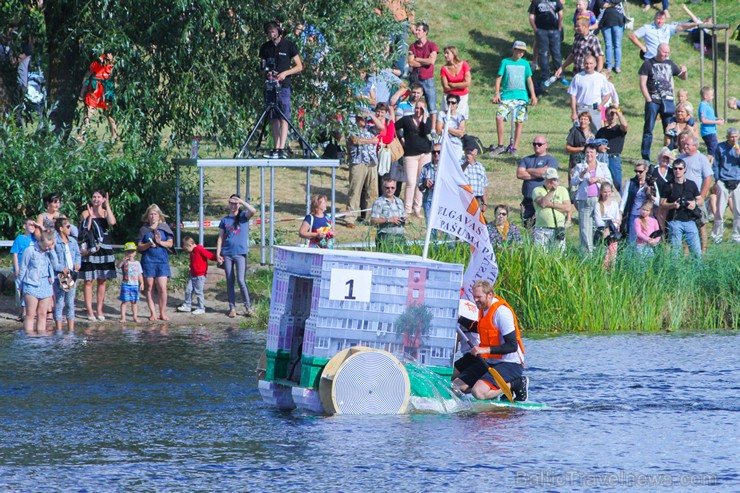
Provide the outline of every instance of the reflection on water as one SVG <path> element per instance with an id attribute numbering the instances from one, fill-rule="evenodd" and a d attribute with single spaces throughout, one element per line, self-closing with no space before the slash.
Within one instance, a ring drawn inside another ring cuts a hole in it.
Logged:
<path id="1" fill-rule="evenodd" d="M 0 333 L 0 490 L 99 491 L 143 490 L 194 491 L 493 491 L 491 485 L 564 491 L 597 489 L 594 482 L 615 481 L 609 489 L 633 489 L 629 481 L 667 480 L 705 492 L 714 480 L 713 491 L 737 491 L 740 483 L 735 463 L 740 448 L 737 437 L 740 344 L 736 335 L 567 337 L 527 341 L 531 399 L 548 403 L 549 409 L 535 412 L 500 408 L 485 413 L 425 414 L 397 416 L 322 416 L 277 411 L 263 404 L 256 389 L 255 367 L 265 344 L 263 335 L 241 330 L 155 326 L 142 329 L 100 327 L 47 337 L 31 337 L 15 332 Z"/>

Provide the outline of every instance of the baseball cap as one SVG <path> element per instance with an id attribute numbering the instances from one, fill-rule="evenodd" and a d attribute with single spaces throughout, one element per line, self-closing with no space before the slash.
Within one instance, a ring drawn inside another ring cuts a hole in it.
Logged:
<path id="1" fill-rule="evenodd" d="M 555 179 L 559 179 L 558 171 L 556 169 L 552 168 L 548 168 L 545 173 L 544 175 L 544 179 L 546 180 Z"/>
<path id="2" fill-rule="evenodd" d="M 137 248 L 135 243 L 133 242 L 126 242 L 124 246 L 124 251 L 126 252 L 131 251 L 135 251 Z"/>
<path id="3" fill-rule="evenodd" d="M 527 46 L 525 42 L 517 40 L 518 41 L 515 41 L 513 45 L 513 49 L 517 49 L 525 51 L 527 51 Z"/>

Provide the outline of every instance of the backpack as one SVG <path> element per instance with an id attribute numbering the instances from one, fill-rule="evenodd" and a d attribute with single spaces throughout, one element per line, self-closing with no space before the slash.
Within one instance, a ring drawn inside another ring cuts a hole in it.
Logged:
<path id="1" fill-rule="evenodd" d="M 28 101 L 34 104 L 40 104 L 46 99 L 45 78 L 39 62 L 37 62 L 37 71 L 28 73 L 28 82 L 27 91 L 25 97 Z"/>
<path id="2" fill-rule="evenodd" d="M 467 148 L 470 144 L 474 145 L 478 152 L 478 156 L 482 155 L 489 149 L 484 146 L 480 138 L 469 134 L 467 134 L 462 137 L 463 148 Z"/>

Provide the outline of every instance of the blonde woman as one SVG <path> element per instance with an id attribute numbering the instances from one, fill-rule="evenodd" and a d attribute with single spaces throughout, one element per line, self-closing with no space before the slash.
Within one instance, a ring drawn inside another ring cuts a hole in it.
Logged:
<path id="1" fill-rule="evenodd" d="M 150 313 L 150 321 L 160 320 L 165 321 L 169 320 L 166 311 L 168 294 L 167 289 L 168 278 L 171 274 L 169 264 L 169 249 L 173 247 L 174 237 L 172 230 L 164 221 L 167 217 L 156 204 L 152 204 L 147 209 L 142 218 L 144 225 L 139 231 L 137 250 L 142 253 L 141 262 L 147 297 L 147 303 Z M 158 294 L 159 317 L 156 316 L 153 294 L 155 286 Z"/>
<path id="2" fill-rule="evenodd" d="M 675 120 L 666 126 L 665 137 L 665 145 L 671 150 L 678 148 L 678 135 L 685 131 L 689 131 L 695 136 L 699 137 L 699 130 L 693 115 L 693 106 L 688 102 L 684 102 L 676 105 Z"/>

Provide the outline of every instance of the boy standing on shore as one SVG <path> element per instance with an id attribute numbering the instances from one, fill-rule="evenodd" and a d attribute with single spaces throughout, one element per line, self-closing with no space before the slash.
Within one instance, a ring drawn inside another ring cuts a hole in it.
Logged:
<path id="1" fill-rule="evenodd" d="M 192 237 L 184 237 L 183 244 L 183 249 L 190 254 L 190 278 L 186 286 L 184 303 L 177 310 L 180 312 L 189 312 L 195 315 L 205 314 L 204 289 L 208 265 L 208 260 L 216 261 L 215 254 L 205 249 L 202 245 L 197 244 Z M 195 295 L 198 307 L 191 312 L 193 293 Z"/>
<path id="2" fill-rule="evenodd" d="M 138 312 L 139 292 L 144 289 L 144 281 L 141 263 L 136 260 L 137 247 L 134 242 L 129 242 L 124 245 L 124 259 L 120 265 L 122 276 L 121 292 L 119 298 L 121 302 L 120 311 L 120 321 L 126 323 L 127 304 L 131 304 L 134 323 L 139 323 Z"/>

